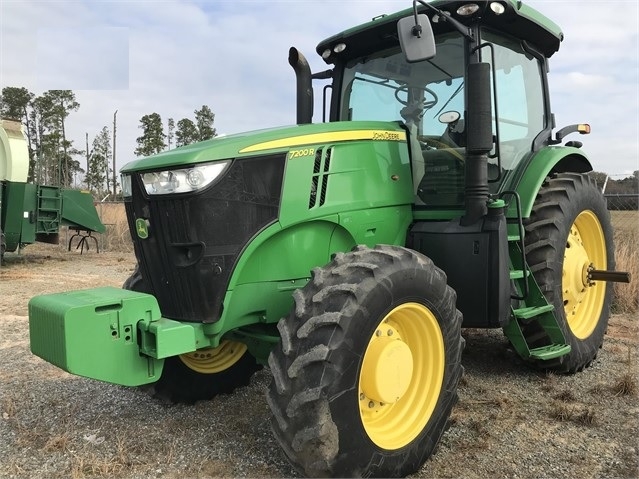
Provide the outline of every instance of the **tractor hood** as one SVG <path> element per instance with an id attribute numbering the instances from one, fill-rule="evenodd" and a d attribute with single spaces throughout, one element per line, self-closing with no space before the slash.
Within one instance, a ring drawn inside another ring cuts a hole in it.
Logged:
<path id="1" fill-rule="evenodd" d="M 406 141 L 405 130 L 399 122 L 360 121 L 349 121 L 315 124 L 299 125 L 260 130 L 221 137 L 177 148 L 130 162 L 121 169 L 121 173 L 164 169 L 168 167 L 181 166 L 234 158 L 255 156 L 259 154 L 287 151 L 291 148 L 348 141 L 367 140 L 387 140 Z"/>

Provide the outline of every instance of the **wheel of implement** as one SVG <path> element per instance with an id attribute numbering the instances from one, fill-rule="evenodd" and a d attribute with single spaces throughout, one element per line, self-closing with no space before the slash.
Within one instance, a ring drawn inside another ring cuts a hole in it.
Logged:
<path id="1" fill-rule="evenodd" d="M 581 371 L 594 360 L 602 344 L 608 323 L 613 284 L 600 281 L 589 281 L 587 269 L 614 270 L 613 232 L 605 200 L 591 179 L 585 175 L 573 173 L 564 173 L 552 176 L 545 181 L 536 198 L 530 218 L 525 221 L 526 239 L 526 257 L 534 277 L 548 301 L 554 306 L 559 325 L 572 349 L 568 355 L 550 361 L 538 362 L 540 367 L 566 373 Z M 532 347 L 547 345 L 550 341 L 543 330 L 534 322 L 524 328 L 524 334 Z"/>
<path id="2" fill-rule="evenodd" d="M 268 359 L 273 376 L 267 398 L 273 414 L 272 427 L 275 435 L 289 459 L 299 472 L 308 476 L 400 477 L 416 471 L 433 452 L 446 427 L 451 410 L 457 399 L 457 386 L 463 371 L 460 360 L 464 342 L 460 334 L 462 315 L 456 308 L 456 294 L 446 283 L 446 275 L 427 258 L 408 249 L 392 246 L 378 246 L 373 249 L 359 246 L 349 253 L 338 253 L 328 265 L 313 270 L 311 282 L 294 293 L 295 305 L 289 316 L 278 322 L 281 340 Z"/>
<path id="3" fill-rule="evenodd" d="M 198 350 L 194 352 L 165 359 L 162 375 L 158 381 L 151 385 L 156 396 L 178 403 L 193 403 L 199 400 L 206 400 L 211 399 L 218 394 L 230 393 L 239 387 L 248 385 L 251 378 L 261 367 L 247 350 L 246 344 L 223 339 L 218 347 Z M 149 294 L 151 290 L 143 279 L 137 265 L 132 275 L 125 282 L 122 288 Z"/>

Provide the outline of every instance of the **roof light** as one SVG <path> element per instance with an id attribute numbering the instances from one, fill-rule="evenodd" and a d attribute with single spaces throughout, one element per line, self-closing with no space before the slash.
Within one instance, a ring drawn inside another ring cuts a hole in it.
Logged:
<path id="1" fill-rule="evenodd" d="M 491 2 L 490 5 L 491 10 L 497 15 L 502 15 L 505 11 L 505 9 L 504 5 L 498 2 Z"/>
<path id="2" fill-rule="evenodd" d="M 327 49 L 323 51 L 321 55 L 324 60 L 328 59 L 332 53 L 333 52 L 329 49 Z"/>
<path id="3" fill-rule="evenodd" d="M 335 53 L 339 53 L 345 50 L 346 48 L 346 44 L 344 43 L 340 43 L 336 45 L 335 45 L 333 49 L 333 50 Z"/>
<path id="4" fill-rule="evenodd" d="M 478 5 L 474 3 L 470 3 L 462 6 L 457 9 L 457 14 L 463 16 L 469 16 L 475 13 L 479 10 L 479 6 Z"/>

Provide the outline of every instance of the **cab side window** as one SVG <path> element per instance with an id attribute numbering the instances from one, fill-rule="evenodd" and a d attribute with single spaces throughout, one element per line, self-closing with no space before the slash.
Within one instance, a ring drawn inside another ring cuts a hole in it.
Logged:
<path id="1" fill-rule="evenodd" d="M 483 31 L 482 40 L 493 44 L 494 59 L 488 48 L 483 49 L 482 56 L 484 61 L 495 64 L 496 73 L 495 78 L 497 93 L 497 111 L 493 113 L 493 132 L 499 126 L 499 155 L 504 175 L 508 175 L 528 153 L 532 151 L 533 140 L 545 127 L 547 123 L 544 99 L 541 62 L 522 48 L 520 42 L 494 34 L 489 31 Z M 496 157 L 489 161 L 496 164 Z"/>

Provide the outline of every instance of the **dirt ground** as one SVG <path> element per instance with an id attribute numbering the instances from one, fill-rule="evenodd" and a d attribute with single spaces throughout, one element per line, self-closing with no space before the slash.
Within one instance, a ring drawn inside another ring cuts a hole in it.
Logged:
<path id="1" fill-rule="evenodd" d="M 269 411 L 263 395 L 270 379 L 267 369 L 257 374 L 250 386 L 230 395 L 192 406 L 166 405 L 137 389 L 119 387 L 68 375 L 29 353 L 27 307 L 30 298 L 39 294 L 102 286 L 120 286 L 134 268 L 133 253 L 66 250 L 61 246 L 38 245 L 28 246 L 21 254 L 7 253 L 0 274 L 0 477 L 295 477 L 269 432 Z M 564 477 L 586 478 L 639 477 L 639 404 L 637 393 L 639 327 L 636 314 L 612 316 L 606 341 L 597 359 L 587 371 L 571 376 L 558 376 L 531 370 L 514 357 L 500 331 L 464 330 L 467 346 L 462 360 L 467 371 L 459 389 L 460 401 L 453 411 L 451 428 L 445 433 L 438 451 L 414 477 L 515 478 Z"/>

